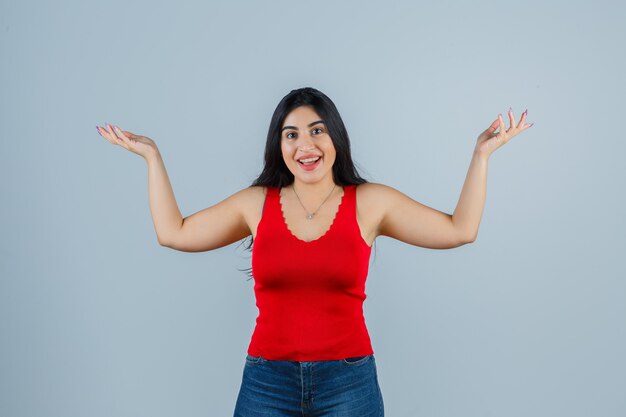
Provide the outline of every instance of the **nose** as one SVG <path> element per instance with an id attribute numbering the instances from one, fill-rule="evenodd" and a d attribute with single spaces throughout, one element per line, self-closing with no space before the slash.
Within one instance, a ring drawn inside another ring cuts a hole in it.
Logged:
<path id="1" fill-rule="evenodd" d="M 299 149 L 306 150 L 314 148 L 315 146 L 313 142 L 312 136 L 310 134 L 308 135 L 303 135 L 300 137 L 303 139 L 299 142 L 301 142 L 298 147 Z"/>
<path id="2" fill-rule="evenodd" d="M 311 151 L 312 151 L 316 148 L 313 146 L 309 146 L 305 147 L 300 147 L 298 148 L 300 152 L 301 153 L 305 153 Z"/>

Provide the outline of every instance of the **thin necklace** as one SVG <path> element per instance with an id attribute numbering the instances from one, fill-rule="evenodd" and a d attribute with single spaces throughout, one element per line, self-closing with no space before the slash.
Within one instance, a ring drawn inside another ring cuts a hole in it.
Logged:
<path id="1" fill-rule="evenodd" d="M 334 190 L 336 186 L 336 183 L 326 198 L 314 212 L 310 213 L 307 210 L 302 203 L 295 189 L 295 185 L 293 188 L 294 192 L 296 195 L 301 205 L 307 214 L 306 217 L 308 220 L 312 220 L 314 216 L 321 207 L 328 199 Z"/>

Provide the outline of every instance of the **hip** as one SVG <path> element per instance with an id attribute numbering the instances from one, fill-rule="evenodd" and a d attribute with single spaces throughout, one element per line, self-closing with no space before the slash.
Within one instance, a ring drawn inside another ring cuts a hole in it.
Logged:
<path id="1" fill-rule="evenodd" d="M 378 380 L 376 364 L 374 354 L 335 360 L 309 361 L 272 360 L 246 354 L 242 380 L 235 410 L 235 417 L 244 416 L 248 417 L 259 416 L 311 416 L 323 413 L 335 413 L 348 417 L 384 417 L 384 404 Z"/>

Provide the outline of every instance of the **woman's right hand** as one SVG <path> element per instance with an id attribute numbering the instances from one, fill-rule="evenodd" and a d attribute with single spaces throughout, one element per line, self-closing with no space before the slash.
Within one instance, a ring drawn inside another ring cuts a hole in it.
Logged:
<path id="1" fill-rule="evenodd" d="M 128 131 L 124 131 L 115 126 L 107 124 L 107 127 L 103 128 L 96 126 L 99 133 L 112 144 L 120 146 L 132 152 L 141 156 L 146 160 L 154 155 L 158 153 L 158 149 L 153 140 L 147 137 L 138 135 Z"/>

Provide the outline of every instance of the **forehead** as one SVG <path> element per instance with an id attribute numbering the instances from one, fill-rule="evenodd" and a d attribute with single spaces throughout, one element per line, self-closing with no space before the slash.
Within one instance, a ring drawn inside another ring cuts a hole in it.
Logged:
<path id="1" fill-rule="evenodd" d="M 318 115 L 313 107 L 306 105 L 308 106 L 300 106 L 294 109 L 289 113 L 288 113 L 283 122 L 283 126 L 288 125 L 305 125 L 313 121 L 321 119 L 322 118 Z"/>

